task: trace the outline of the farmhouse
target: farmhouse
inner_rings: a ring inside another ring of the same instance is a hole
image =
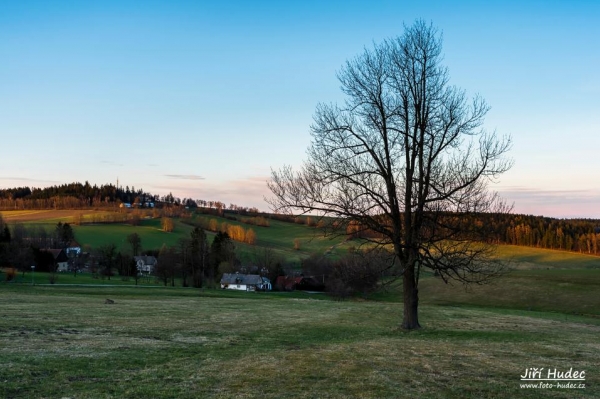
[[[265,277],[261,277],[260,275],[232,273],[224,273],[220,283],[222,289],[227,289],[247,291],[255,291],[259,290],[270,291],[272,288],[270,280]]]
[[[63,249],[43,249],[39,251],[48,253],[52,255],[54,265],[54,269],[58,272],[64,272],[68,271],[68,257]]]
[[[134,260],[135,260],[138,273],[142,275],[149,275],[153,273],[155,266],[156,268],[157,261],[156,257],[152,256],[134,256]]]

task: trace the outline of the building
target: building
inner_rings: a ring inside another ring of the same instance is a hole
[[[68,258],[65,252],[65,250],[61,249],[43,249],[39,252],[45,252],[51,255],[53,260],[53,269],[58,272],[65,272],[69,270],[68,263]]]
[[[270,291],[272,288],[270,280],[265,277],[261,277],[260,275],[232,273],[224,273],[220,283],[222,289],[227,289],[247,291]]]
[[[138,273],[142,275],[149,275],[153,273],[155,268],[157,264],[157,259],[153,256],[149,256],[143,255],[145,256],[134,256],[134,260],[135,260]]]

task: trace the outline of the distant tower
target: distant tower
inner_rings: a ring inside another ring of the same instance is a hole
[[[117,176],[116,190],[117,189],[118,191],[119,187],[119,180]]]

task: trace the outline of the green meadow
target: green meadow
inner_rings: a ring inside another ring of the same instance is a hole
[[[253,293],[237,293],[176,288],[86,287],[50,287],[4,284],[0,289],[0,397],[11,398],[277,398],[555,398],[598,397],[600,393],[600,366],[598,362],[600,325],[593,316],[561,317],[556,313],[481,306],[445,306],[423,303],[421,307],[422,330],[407,333],[398,328],[402,311],[400,303],[384,301],[332,301],[320,296]],[[520,388],[520,377],[528,367],[584,370],[586,374],[585,389],[560,389]],[[105,298],[113,299],[114,305],[105,304]]]
[[[514,267],[521,270],[526,269],[554,269],[558,268],[563,269],[596,269],[600,268],[600,257],[578,253],[555,250],[507,245],[501,245],[497,247],[497,257],[506,261],[513,262]]]
[[[268,227],[250,225],[220,217],[205,215],[199,215],[194,219],[197,221],[214,219],[220,224],[224,223],[241,226],[247,229],[252,229],[256,234],[257,240],[255,245],[249,245],[237,242],[235,244],[241,259],[251,258],[255,249],[263,247],[270,248],[276,253],[280,255],[290,263],[299,264],[300,260],[312,254],[324,254],[335,257],[347,252],[349,247],[358,243],[350,241],[345,241],[345,237],[335,236],[324,236],[322,230],[302,224],[292,223],[273,220],[269,220],[270,226]],[[299,249],[294,248],[295,239],[299,240]]]
[[[127,224],[92,224],[77,226],[73,226],[76,240],[82,245],[88,245],[93,248],[112,243],[116,245],[117,249],[125,251],[130,248],[127,242],[127,236],[133,233],[139,234],[142,240],[142,245],[143,249],[160,249],[163,245],[170,246],[177,245],[178,240],[185,237],[188,237],[193,228],[176,220],[174,222],[174,232],[166,232],[161,229],[161,224],[160,219],[147,219],[141,221],[139,226],[134,226]]]
[[[353,242],[346,242],[343,237],[325,237],[318,229],[299,224],[270,220],[270,226],[266,227],[250,225],[215,216],[198,215],[193,218],[193,222],[207,221],[214,218],[219,224],[239,225],[247,229],[252,229],[256,233],[257,239],[255,246],[239,242],[234,242],[239,259],[243,261],[251,262],[257,250],[264,248],[270,248],[288,262],[298,265],[301,259],[307,257],[313,253],[326,254],[337,256],[346,252],[351,245],[358,245]],[[125,251],[129,248],[126,239],[128,235],[135,232],[141,236],[143,249],[160,249],[163,245],[170,246],[176,245],[181,238],[188,238],[193,227],[174,218],[174,231],[165,233],[161,228],[161,219],[143,219],[137,227],[127,224],[89,224],[73,227],[76,239],[82,245],[88,245],[93,248],[112,243],[116,245],[118,249]],[[300,249],[294,249],[294,242],[297,238],[300,242]],[[215,233],[206,232],[210,243]]]

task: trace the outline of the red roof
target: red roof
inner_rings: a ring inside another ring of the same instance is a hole
[[[278,276],[275,285],[279,287],[281,287],[286,290],[294,290],[298,284],[300,284],[304,278],[303,276],[298,277],[282,276]]]

